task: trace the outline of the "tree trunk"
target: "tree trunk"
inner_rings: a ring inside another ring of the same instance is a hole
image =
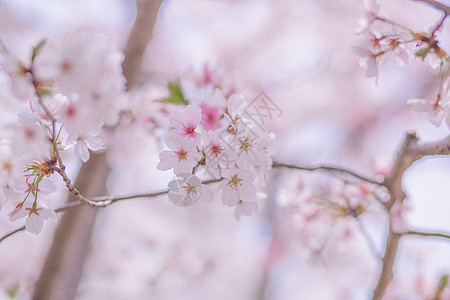
[[[65,212],[60,219],[53,241],[36,284],[32,300],[67,300],[74,299],[82,273],[83,265],[88,255],[91,236],[98,209],[87,206],[82,206]],[[125,60],[123,66],[123,71],[128,83],[128,89],[136,84],[140,71],[142,60],[146,47],[152,36],[153,28],[162,0],[137,0],[137,16],[125,49]],[[106,194],[106,181],[109,171],[106,161],[106,153],[93,155],[87,163],[82,165],[76,180],[75,185],[83,195],[89,198]],[[69,194],[68,201],[73,201],[73,197]]]

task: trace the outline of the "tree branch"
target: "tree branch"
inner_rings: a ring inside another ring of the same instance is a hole
[[[390,194],[390,200],[385,204],[390,215],[393,205],[398,201],[401,205],[405,198],[405,194],[402,188],[401,182],[403,175],[408,168],[415,162],[426,156],[445,155],[450,155],[450,135],[440,141],[427,143],[420,143],[415,133],[408,133],[405,138],[400,148],[390,171],[386,177],[383,183],[387,188]],[[393,268],[400,240],[403,234],[394,232],[392,225],[392,221],[389,222],[389,233],[386,240],[386,245],[382,261],[382,269],[376,286],[373,293],[372,300],[381,300],[389,283],[393,276]]]
[[[344,173],[366,182],[377,185],[382,186],[383,186],[383,183],[378,182],[373,179],[371,179],[361,175],[349,170],[343,168],[331,166],[321,165],[323,166],[310,167],[300,166],[274,162],[272,166],[274,168],[287,168],[300,170],[307,171],[312,171],[321,170],[325,171],[334,172]]]
[[[450,135],[440,141],[425,143],[421,143],[414,132],[412,133],[408,133],[400,148],[391,170],[388,175],[387,175],[383,184],[387,187],[391,195],[391,198],[387,205],[390,209],[395,202],[396,201],[401,201],[406,197],[402,189],[401,182],[404,172],[415,162],[426,156],[449,155],[450,153]]]
[[[410,230],[402,234],[403,235],[412,235],[428,237],[437,237],[446,239],[450,239],[450,234],[448,233],[429,232],[421,231]]]
[[[66,205],[55,210],[56,213],[67,211],[67,210],[85,205],[88,205],[92,207],[103,208],[113,204],[120,201],[141,198],[152,198],[169,193],[169,189],[163,189],[163,190],[155,192],[150,193],[136,194],[120,196],[106,196],[96,197],[91,199],[87,199],[78,192],[77,197],[82,197],[84,201],[75,202],[77,201],[70,202],[66,204]],[[13,235],[24,230],[25,230],[25,225],[6,234],[0,238],[0,243],[4,240]],[[220,178],[201,182],[204,184],[210,184],[222,181],[224,178]],[[71,192],[73,194],[78,190],[74,188]]]
[[[23,227],[20,227],[6,234],[0,238],[0,243],[11,236],[17,233],[25,230],[25,226],[21,226]]]
[[[124,52],[126,58],[123,65],[123,70],[124,74],[127,79],[127,84],[128,88],[134,87],[140,74],[140,70],[146,48],[153,35],[153,30],[157,16],[162,0],[136,0],[137,10],[137,14],[135,22],[128,39]]]
[[[445,15],[450,15],[450,7],[433,0],[413,0],[415,1],[424,2],[434,7],[443,11]]]

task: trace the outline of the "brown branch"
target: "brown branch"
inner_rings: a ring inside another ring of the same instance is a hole
[[[419,231],[413,230],[410,230],[401,234],[403,235],[411,235],[429,237],[437,237],[446,239],[450,239],[450,233],[445,233],[431,232]]]
[[[103,208],[113,204],[120,201],[135,199],[140,198],[152,198],[169,193],[169,189],[164,189],[160,191],[148,193],[127,195],[121,196],[104,196],[88,199],[81,195],[75,187],[71,192],[74,196],[74,192],[78,192],[77,199],[82,196],[83,200],[75,201],[67,203],[66,205],[55,210],[56,214],[57,213],[63,212],[73,208],[79,207],[84,205],[88,205],[92,207]],[[25,225],[6,234],[0,238],[0,243],[4,240],[13,235],[24,230],[25,230]],[[219,178],[218,179],[208,180],[201,183],[205,184],[210,184],[222,181],[224,178]]]
[[[0,243],[6,239],[17,233],[25,230],[25,226],[21,226],[23,227],[20,227],[6,234],[0,238]]]
[[[445,15],[450,15],[450,7],[433,0],[413,0],[416,1],[424,2],[434,7],[443,11]]]
[[[125,60],[123,64],[123,70],[124,74],[127,79],[127,84],[128,88],[134,87],[140,74],[140,70],[146,48],[153,35],[153,30],[157,16],[162,0],[136,0],[137,8],[137,14],[135,22],[130,34],[124,51],[125,55]]]
[[[450,153],[450,135],[441,141],[426,143],[420,143],[415,133],[408,133],[401,146],[391,170],[385,179],[384,184],[388,189],[391,195],[391,199],[388,203],[388,207],[391,208],[395,201],[402,201],[405,197],[401,184],[403,173],[415,162],[426,156],[449,155]]]
[[[313,167],[309,167],[293,165],[275,162],[274,162],[272,166],[274,168],[287,168],[300,170],[307,171],[312,171],[321,170],[325,171],[334,172],[344,173],[366,182],[377,185],[382,186],[383,186],[383,183],[378,182],[373,179],[368,178],[362,175],[358,174],[354,172],[340,167],[328,166],[325,165]]]
[[[450,135],[441,141],[426,143],[420,143],[415,133],[408,133],[405,138],[398,152],[392,167],[383,184],[386,186],[390,194],[390,200],[385,204],[390,214],[394,204],[399,201],[401,205],[405,198],[405,194],[402,189],[401,180],[406,170],[415,162],[426,156],[445,155],[450,155]],[[403,234],[394,232],[392,226],[392,222],[389,223],[389,233],[386,240],[386,245],[382,261],[382,269],[376,286],[373,293],[372,300],[381,300],[389,283],[393,276],[393,268],[400,240]]]
[[[96,202],[90,200],[81,194],[79,190],[72,184],[70,179],[68,177],[63,168],[56,168],[55,166],[55,169],[60,175],[65,183],[68,190],[80,203],[88,205],[92,207],[97,207]]]
[[[431,33],[431,36],[434,37],[436,32],[442,27],[444,22],[448,16],[448,14],[444,14],[444,15],[439,23],[436,25],[435,26]]]

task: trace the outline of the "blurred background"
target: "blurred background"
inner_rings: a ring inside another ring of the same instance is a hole
[[[179,78],[186,80],[200,75],[206,64],[219,73],[222,80],[250,100],[263,91],[280,107],[283,113],[270,121],[269,128],[276,133],[282,148],[275,161],[309,166],[323,164],[339,165],[373,178],[388,169],[406,132],[415,131],[423,141],[439,140],[449,134],[445,124],[437,128],[405,104],[408,99],[435,95],[438,72],[419,60],[401,68],[391,59],[381,66],[379,80],[367,78],[352,47],[355,42],[355,27],[364,10],[363,1],[354,0],[165,0],[159,10],[153,37],[146,50],[138,85],[131,92],[137,113],[153,115],[153,100],[167,95],[166,82]],[[267,198],[261,201],[257,214],[237,221],[232,211],[218,200],[188,208],[179,208],[168,202],[166,196],[120,202],[99,211],[76,299],[84,300],[97,299],[367,299],[376,282],[380,266],[377,255],[382,254],[388,219],[378,205],[368,205],[369,209],[358,221],[349,217],[335,218],[316,204],[339,198],[343,190],[362,198],[359,183],[342,181],[339,177],[324,173],[308,173],[276,169],[271,172],[265,191]],[[136,3],[129,0],[34,0],[5,0],[0,2],[0,40],[20,58],[26,61],[33,47],[44,37],[53,36],[61,37],[80,28],[90,28],[107,35],[120,47],[124,47],[136,15]],[[174,175],[156,169],[159,152],[162,148],[161,133],[136,126],[125,127],[110,137],[108,192],[113,195],[156,191],[165,188]],[[409,209],[405,217],[410,227],[436,231],[450,231],[450,158],[422,159],[408,170],[403,180]],[[450,272],[450,243],[434,239],[407,237],[402,242],[388,299],[424,299],[433,292],[441,275]],[[0,299],[29,299],[37,279],[57,224],[46,223],[42,234],[19,233],[0,244]],[[426,31],[440,21],[441,12],[420,2],[404,0],[381,1],[380,14],[418,31]],[[7,90],[7,79],[1,78],[0,123],[15,122],[15,113],[24,106],[15,101]],[[0,211],[0,234],[5,233],[23,224],[9,222],[6,209]],[[49,201],[52,208],[64,204],[64,186],[58,177],[52,176],[61,191]],[[444,49],[450,50],[449,26],[444,24],[439,45]],[[80,163],[69,158],[69,175],[74,179]]]

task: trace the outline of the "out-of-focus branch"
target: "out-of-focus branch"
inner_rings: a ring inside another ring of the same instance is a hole
[[[134,87],[140,74],[140,70],[145,50],[149,42],[153,35],[153,30],[157,16],[162,0],[136,0],[137,8],[137,16],[133,27],[131,31],[124,51],[125,55],[125,60],[123,64],[123,70],[124,74],[127,79],[127,84],[128,88]]]
[[[450,234],[448,233],[429,232],[423,231],[410,230],[402,234],[405,235],[411,235],[429,237],[435,237],[447,239],[450,239]]]
[[[398,152],[392,167],[383,184],[386,186],[390,194],[390,200],[385,204],[390,215],[392,208],[395,203],[399,203],[401,205],[405,198],[405,194],[402,189],[401,181],[404,173],[414,162],[426,156],[445,155],[450,155],[450,135],[441,141],[426,143],[420,143],[415,133],[408,133],[405,138]],[[400,240],[403,234],[395,232],[392,227],[392,221],[390,221],[389,229],[389,233],[386,240],[386,245],[382,261],[382,269],[376,286],[373,293],[372,300],[381,300],[384,295],[388,285],[393,276],[393,268]]]
[[[424,2],[434,7],[443,11],[445,15],[450,15],[450,7],[436,1],[432,0],[413,0],[416,1]]]
[[[369,233],[368,233],[361,220],[358,216],[355,216],[355,220],[357,221],[360,232],[363,237],[366,241],[366,243],[369,248],[369,249],[373,255],[377,260],[381,260],[381,256],[378,252],[375,244]]]
[[[344,173],[366,182],[377,185],[382,186],[383,186],[383,183],[378,182],[373,179],[368,178],[362,175],[358,174],[354,172],[340,167],[328,166],[324,165],[320,166],[312,167],[301,166],[274,162],[272,167],[275,168],[287,168],[300,170],[307,171],[312,171],[321,170],[331,172],[335,172]]]

